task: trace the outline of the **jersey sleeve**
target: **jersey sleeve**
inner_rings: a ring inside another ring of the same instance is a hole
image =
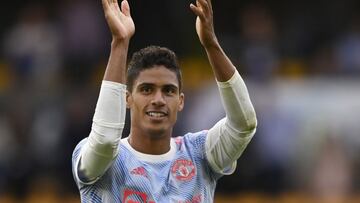
[[[80,187],[81,181],[79,180],[78,171],[77,169],[79,164],[80,158],[80,154],[82,146],[85,144],[86,140],[87,139],[83,139],[82,141],[78,143],[78,144],[75,148],[72,155],[72,171],[74,179],[79,189]]]
[[[126,86],[122,84],[104,80],[101,86],[98,101],[96,107],[91,130],[86,142],[81,145],[81,149],[78,153],[79,157],[75,163],[77,167],[76,172],[78,179],[89,185],[95,183],[107,170],[112,164],[119,153],[119,145],[125,121],[126,107]]]
[[[256,131],[257,123],[256,114],[245,84],[239,73],[236,70],[231,79],[225,82],[217,82],[222,102],[226,115],[227,116],[218,122],[209,130],[205,146],[206,156],[212,168],[219,173],[226,175],[234,172],[237,160],[242,154],[252,138]]]
[[[75,148],[72,155],[72,171],[74,179],[78,188],[81,188],[82,186],[91,184],[97,181],[97,179],[93,181],[89,182],[85,180],[79,172],[78,168],[79,166],[81,154],[81,151],[84,145],[88,142],[88,138],[86,138],[84,139],[78,143],[78,144]]]

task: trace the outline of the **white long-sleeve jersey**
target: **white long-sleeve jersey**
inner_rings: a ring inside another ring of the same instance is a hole
[[[226,113],[226,117],[220,121],[208,131],[202,131],[198,133],[189,133],[183,137],[171,139],[170,151],[162,155],[149,155],[138,152],[131,147],[126,139],[120,139],[125,119],[125,99],[126,85],[107,81],[103,81],[93,121],[92,130],[89,137],[83,140],[74,151],[73,158],[73,171],[75,179],[79,187],[83,202],[124,202],[128,200],[144,202],[185,202],[189,201],[212,202],[216,181],[221,175],[230,174],[235,170],[236,162],[255,133],[257,123],[254,109],[251,103],[247,89],[239,74],[237,71],[228,82],[218,82],[219,90]],[[133,176],[140,175],[148,180],[135,180]]]

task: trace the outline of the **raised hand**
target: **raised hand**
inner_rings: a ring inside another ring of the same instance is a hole
[[[127,0],[122,0],[121,5],[121,11],[117,0],[102,0],[103,9],[105,14],[106,20],[112,34],[113,40],[130,40],[130,39],[135,32],[135,26],[130,13],[130,7]]]
[[[201,44],[206,48],[219,45],[214,31],[213,16],[213,12],[212,7],[211,0],[196,0],[196,5],[195,5],[191,3],[190,5],[190,9],[197,15],[196,24],[196,30],[200,40]]]

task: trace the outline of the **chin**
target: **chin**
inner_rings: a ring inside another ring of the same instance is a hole
[[[146,130],[151,137],[154,138],[161,138],[165,136],[167,131],[169,131],[169,129],[164,127],[149,127],[151,128],[147,128]]]

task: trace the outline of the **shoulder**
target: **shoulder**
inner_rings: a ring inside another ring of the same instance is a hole
[[[186,134],[183,136],[181,136],[173,138],[176,144],[178,150],[184,150],[197,153],[198,154],[203,154],[205,147],[205,143],[206,137],[208,133],[208,130],[204,130],[202,131],[196,132],[194,133],[190,132]]]
[[[190,132],[186,134],[185,134],[183,139],[188,142],[195,145],[204,144],[201,142],[205,141],[206,137],[208,133],[208,130],[201,130],[203,131],[196,132],[194,133]]]
[[[199,140],[205,139],[208,133],[208,130],[201,130],[203,131],[195,132],[189,132],[182,136],[173,137],[172,139],[174,140],[177,145],[182,144],[185,142],[188,144],[196,144],[196,142],[201,141]]]

